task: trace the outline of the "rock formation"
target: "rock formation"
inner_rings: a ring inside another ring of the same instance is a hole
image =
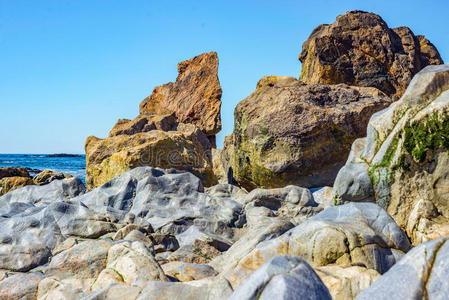
[[[316,28],[304,44],[299,58],[302,63],[300,79],[306,83],[321,83],[332,84],[345,83],[349,85],[371,87],[377,88],[396,100],[403,94],[413,76],[428,65],[437,65],[443,62],[436,48],[423,36],[415,36],[409,28],[401,27],[390,29],[379,15],[360,11],[353,11],[337,17],[336,21],[330,25],[321,25]]]
[[[449,234],[448,175],[449,165],[449,65],[427,66],[415,76],[399,101],[393,102],[402,92],[410,77],[425,65],[438,63],[440,59],[437,50],[423,37],[415,37],[407,27],[389,29],[377,15],[360,12],[351,12],[337,18],[336,24],[319,26],[305,44],[303,77],[319,83],[305,83],[290,77],[265,77],[258,83],[256,91],[238,105],[235,112],[235,129],[232,136],[226,138],[224,150],[213,149],[214,136],[220,127],[219,106],[221,91],[216,75],[218,63],[215,53],[204,54],[179,64],[177,81],[157,88],[141,105],[141,114],[133,120],[120,119],[105,140],[90,136],[86,142],[88,191],[81,181],[46,169],[32,180],[27,171],[19,168],[0,169],[0,183],[24,179],[34,185],[14,189],[0,197],[0,299],[127,299],[131,300],[160,299],[174,300],[261,299],[445,299],[449,297]],[[307,188],[331,183],[348,152],[347,162],[339,171],[334,187]],[[347,79],[355,86],[322,80]]]
[[[219,132],[221,128],[220,110],[221,106],[221,89],[217,75],[218,69],[218,58],[215,52],[203,54],[178,64],[178,77],[175,83],[169,83],[155,88],[152,95],[145,99],[140,106],[141,114],[133,120],[122,119],[117,122],[105,140],[90,136],[86,141],[86,182],[89,189],[100,186],[114,177],[138,166],[148,166],[188,170],[201,178],[205,186],[210,186],[218,182],[213,170],[212,155],[212,150],[215,146],[215,134]]]
[[[300,59],[303,63],[300,81],[287,77],[265,77],[260,80],[255,91],[248,97],[240,102],[235,109],[235,121],[233,136],[226,140],[223,151],[219,151],[214,154],[217,176],[221,182],[234,182],[248,189],[258,187],[280,187],[291,184],[307,187],[332,185],[336,175],[346,159],[353,141],[363,135],[368,121],[372,114],[386,107],[402,95],[414,74],[429,64],[441,64],[442,60],[436,48],[422,36],[416,36],[406,27],[390,29],[380,17],[372,13],[354,11],[338,17],[334,24],[318,26],[304,44]]]
[[[233,152],[231,156],[231,163],[235,180],[244,187],[250,189],[257,187],[282,187],[289,184],[307,187],[316,186],[331,185],[338,171],[342,166],[349,152],[351,143],[358,137],[363,136],[370,116],[391,103],[391,99],[375,88],[366,88],[350,87],[344,84],[336,85],[313,84],[307,85],[291,77],[281,77],[269,76],[260,80],[255,91],[247,98],[240,102],[235,109],[235,126],[233,136]]]
[[[414,77],[407,90],[400,100],[392,104],[389,108],[374,115],[368,124],[367,137],[356,141],[353,146],[351,154],[345,166],[339,173],[334,186],[335,202],[362,201],[374,201],[386,209],[406,232],[415,245],[420,243],[449,233],[449,212],[447,188],[448,184],[448,154],[449,74],[449,64],[440,66],[428,66]]]
[[[158,114],[174,114],[179,122],[194,124],[207,135],[213,138],[221,129],[221,98],[222,92],[217,73],[218,71],[218,57],[216,52],[212,52],[202,54],[191,59],[178,64],[178,76],[175,83],[172,82],[156,87],[151,95],[142,101],[140,105],[140,113],[143,114],[148,112]]]

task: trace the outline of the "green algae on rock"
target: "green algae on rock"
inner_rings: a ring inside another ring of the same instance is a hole
[[[360,197],[361,201],[375,201],[389,212],[400,226],[405,229],[414,245],[422,242],[449,233],[449,210],[447,189],[449,174],[449,65],[428,66],[414,77],[406,92],[399,101],[392,104],[389,108],[374,115],[368,125],[367,138],[359,141],[358,152],[352,151],[344,168],[339,172],[334,187],[334,197],[340,199],[342,203],[355,200],[353,192],[363,190],[366,194]],[[361,180],[367,177],[371,178],[369,182]],[[355,169],[359,170],[357,174],[350,171]]]

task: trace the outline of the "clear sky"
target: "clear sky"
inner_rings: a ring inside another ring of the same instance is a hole
[[[327,1],[321,0],[297,1],[150,1],[130,0],[126,1],[0,0],[0,153],[84,153],[84,140],[90,135],[105,137],[118,118],[135,118],[140,101],[150,94],[155,86],[175,80],[177,73],[177,63],[204,52],[217,51],[220,59],[219,76],[223,90],[222,105],[223,130],[218,137],[219,146],[233,128],[233,111],[236,104],[251,93],[262,76],[271,75],[299,76],[300,66],[298,59],[302,44],[317,25],[334,21],[337,15],[356,9],[375,12],[381,15],[390,27],[408,26],[417,34],[423,34],[434,43],[445,61],[449,61],[449,0],[405,1],[385,0],[367,1]]]

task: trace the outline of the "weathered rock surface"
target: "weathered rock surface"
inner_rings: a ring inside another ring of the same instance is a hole
[[[0,196],[4,195],[9,192],[20,188],[25,186],[34,184],[32,179],[27,170],[23,168],[19,167],[9,167],[5,168],[0,168]]]
[[[317,267],[315,270],[320,277],[324,284],[328,289],[333,299],[338,300],[354,299],[361,291],[367,288],[381,276],[377,271],[358,266],[343,267],[334,265]]]
[[[176,262],[170,263],[162,266],[164,273],[175,278],[182,282],[189,281],[197,280],[209,277],[214,277],[217,273],[210,265],[204,264],[197,264],[189,263]]]
[[[237,266],[229,271],[221,274],[228,279],[234,288],[242,284],[249,275],[267,261],[277,255],[287,254],[300,256],[313,266],[317,267],[335,264],[344,266],[349,265],[358,265],[384,273],[409,250],[410,244],[405,234],[388,214],[378,206],[370,203],[353,203],[334,207],[327,209],[283,234],[277,238],[257,244],[256,248],[240,259]]]
[[[53,181],[73,177],[70,175],[64,175],[63,173],[55,172],[51,170],[47,170],[41,171],[33,169],[29,169],[18,167],[9,167],[7,168],[0,168],[0,196],[4,195],[12,191],[28,186],[36,185],[40,186],[49,184]],[[30,176],[30,172],[35,171],[40,172],[34,178]]]
[[[227,299],[233,292],[228,282],[224,279],[206,278],[204,279],[195,281],[178,283],[179,282],[166,282],[156,281],[150,282],[137,298],[139,300],[153,299],[168,300],[181,300],[185,299],[192,300],[208,300]]]
[[[142,132],[131,135],[124,134],[116,135],[105,139],[100,139],[92,136],[86,140],[86,183],[89,189],[100,186],[115,177],[127,171],[140,166],[151,166],[165,168],[175,168],[181,170],[187,170],[200,177],[205,185],[209,186],[216,183],[216,179],[213,173],[210,150],[211,146],[205,134],[192,124],[179,124],[176,131],[152,130],[148,132]],[[116,134],[121,130],[116,128],[112,131]]]
[[[105,207],[104,209],[92,210],[88,208],[81,202],[65,200],[65,196],[60,189],[60,195],[53,201],[38,200],[52,195],[46,193],[51,185],[55,186],[61,181],[56,181],[51,184],[33,190],[26,202],[20,201],[23,193],[17,193],[19,198],[14,198],[12,193],[8,194],[1,198],[2,202],[0,209],[0,269],[26,271],[47,262],[52,255],[52,250],[62,243],[68,236],[75,236],[91,238],[96,238],[108,232],[113,232],[130,223],[145,223],[131,214]],[[23,189],[30,189],[36,187],[27,187]],[[76,180],[74,178],[65,180]],[[18,190],[13,192],[21,192]]]
[[[30,177],[29,173],[25,168],[17,167],[7,167],[3,168],[0,168],[0,179],[7,177]]]
[[[146,132],[154,130],[169,131],[173,130],[177,127],[177,122],[176,118],[172,115],[162,115],[147,113],[140,115],[133,120],[123,119],[118,120],[116,124],[110,132],[109,137],[121,135],[133,135],[142,132]]]
[[[245,283],[236,289],[229,299],[232,300],[237,300],[276,299],[332,299],[326,287],[314,271],[304,260],[297,256],[284,255],[275,257],[263,265],[249,277]]]
[[[21,273],[17,273],[6,278],[0,281],[0,299],[5,300],[14,300],[18,299],[25,300],[32,300],[36,299],[38,284],[45,277],[39,273],[27,273],[29,274]]]
[[[0,198],[0,211],[5,214],[9,209],[13,210],[9,213],[16,213],[18,208],[26,204],[29,204],[39,206],[47,205],[53,202],[67,200],[83,194],[87,191],[83,183],[80,179],[75,177],[61,180],[54,181],[47,185],[41,186],[27,186],[10,192]],[[17,205],[17,209],[13,207]]]
[[[64,174],[59,172],[55,172],[51,170],[44,170],[33,178],[34,183],[37,185],[45,185],[50,183],[55,180],[61,180],[65,178],[66,178]]]
[[[299,58],[302,63],[301,80],[307,83],[318,83],[335,84],[344,83],[356,86],[376,87],[396,100],[403,94],[412,78],[415,74],[428,65],[437,65],[443,62],[436,48],[423,36],[415,36],[409,28],[401,27],[390,29],[379,15],[360,11],[353,11],[337,17],[336,21],[330,25],[321,25],[316,28],[304,44]]]
[[[220,116],[222,92],[218,78],[218,55],[214,52],[209,52],[178,64],[178,77],[176,82],[163,85],[155,88],[152,95],[145,99],[140,106],[140,115],[133,120],[120,119],[109,133],[109,138],[101,139],[92,136],[87,138],[85,146],[87,167],[86,168],[86,181],[88,189],[92,189],[127,171],[140,166],[147,166],[165,168],[174,168],[180,170],[188,170],[202,179],[205,186],[210,186],[218,183],[213,171],[212,150],[215,146],[215,134],[221,130],[221,121]]]
[[[384,208],[406,232],[414,245],[449,233],[449,211],[447,190],[449,173],[448,139],[449,89],[449,65],[440,66],[428,66],[414,77],[403,97],[383,111],[376,113],[370,120],[366,137],[355,142],[345,167],[340,170],[334,186],[336,202],[361,201],[374,201]]]
[[[156,87],[151,95],[142,101],[140,105],[140,113],[174,114],[179,122],[193,124],[200,128],[203,132],[209,136],[213,136],[221,130],[221,119],[220,115],[221,105],[221,98],[222,92],[218,77],[218,57],[216,52],[212,52],[202,54],[191,59],[178,64],[178,76],[175,82]]]
[[[306,187],[316,187],[333,184],[334,178],[346,159],[353,141],[357,138],[363,136],[370,116],[374,113],[388,106],[391,102],[390,98],[375,88],[365,88],[351,87],[343,84],[337,85],[314,84],[307,85],[291,77],[281,77],[269,76],[260,80],[255,91],[248,97],[239,103],[235,110],[235,124],[232,145],[227,144],[222,155],[226,156],[231,146],[231,162],[234,179],[242,186],[248,189],[259,187],[269,188],[285,186],[291,184]],[[226,162],[222,164],[226,167]]]
[[[414,248],[386,273],[377,280],[368,288],[360,293],[356,299],[396,299],[400,300],[404,299],[447,299],[449,296],[449,285],[447,279],[449,275],[449,241],[448,243],[449,236],[445,236],[438,239],[426,242]]]

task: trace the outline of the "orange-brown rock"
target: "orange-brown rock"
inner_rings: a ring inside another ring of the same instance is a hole
[[[381,17],[373,13],[358,11],[353,11],[337,17],[336,21],[330,25],[321,25],[316,28],[304,44],[299,58],[302,63],[302,68],[300,79],[307,83],[320,83],[333,84],[344,83],[355,86],[376,87],[396,100],[404,93],[413,76],[426,66],[430,64],[442,64],[443,62],[436,48],[426,39],[422,36],[415,36],[409,28],[405,27],[390,29]]]
[[[0,168],[0,179],[7,177],[17,177],[15,176],[22,177],[30,177],[30,176],[27,170],[23,168],[19,167],[7,167],[3,168]]]
[[[190,123],[195,125],[203,131],[207,136],[213,136],[221,130],[221,118],[220,116],[222,91],[217,74],[218,70],[218,57],[216,52],[211,52],[202,54],[191,59],[178,64],[178,76],[175,83],[172,82],[156,87],[151,95],[142,101],[140,105],[140,113],[174,114],[179,122],[184,123]]]
[[[318,187],[332,184],[338,171],[344,163],[350,150],[352,142],[365,134],[366,127],[371,115],[391,104],[391,99],[376,88],[368,87],[353,87],[343,84],[334,85],[318,84],[307,85],[292,77],[267,76],[260,80],[255,91],[248,97],[240,102],[235,109],[235,120],[233,138],[229,139],[222,154],[223,166],[230,165],[226,160],[231,160],[234,179],[242,186],[248,189],[259,187],[268,188],[283,187],[290,184],[306,187]],[[224,174],[229,174],[225,169]]]
[[[166,131],[173,130],[176,125],[176,118],[172,115],[161,115],[146,113],[141,115],[140,115],[133,120],[123,119],[118,120],[116,124],[110,132],[109,137],[120,135],[131,135],[142,132],[147,132],[153,130],[159,130]]]
[[[33,185],[34,183],[31,177],[26,169],[19,167],[7,167],[5,168],[0,168],[0,196],[1,196],[13,190],[29,185]]]
[[[100,186],[114,177],[139,166],[148,166],[164,168],[172,168],[189,171],[199,177],[205,186],[210,186],[217,182],[212,169],[211,146],[206,135],[194,125],[180,123],[177,127],[177,131],[152,130],[147,132],[140,132],[132,135],[122,134],[102,139],[92,136],[87,138],[85,147],[86,155],[86,184],[89,189]]]

